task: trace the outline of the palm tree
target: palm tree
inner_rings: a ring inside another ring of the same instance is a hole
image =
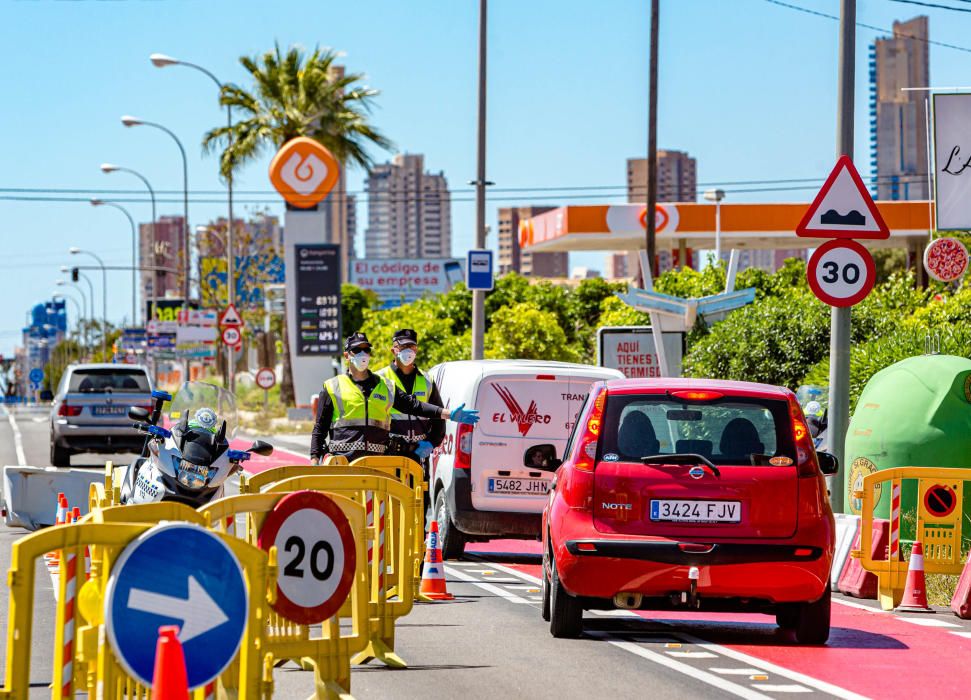
[[[284,143],[298,136],[311,137],[332,152],[339,162],[370,168],[373,161],[366,148],[373,144],[383,149],[391,149],[392,143],[368,122],[372,102],[378,91],[360,84],[364,76],[360,74],[343,74],[343,68],[334,64],[339,55],[331,50],[322,51],[318,48],[308,55],[296,47],[290,47],[284,54],[278,45],[261,56],[240,57],[240,63],[254,79],[253,91],[248,91],[234,85],[224,85],[219,101],[241,117],[233,125],[214,128],[205,134],[202,147],[211,153],[221,146],[220,171],[224,177],[231,178],[238,168],[255,159],[268,149],[275,151]],[[289,405],[294,399],[287,335],[286,315],[284,317],[283,336],[284,364],[280,400]]]

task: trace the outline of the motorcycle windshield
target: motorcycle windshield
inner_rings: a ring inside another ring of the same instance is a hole
[[[168,414],[170,425],[175,426],[182,420],[183,416],[188,416],[189,428],[218,431],[221,422],[225,421],[227,426],[226,435],[227,439],[231,439],[235,436],[238,425],[238,416],[235,396],[224,388],[202,382],[194,381],[185,383],[178,389],[171,402]]]

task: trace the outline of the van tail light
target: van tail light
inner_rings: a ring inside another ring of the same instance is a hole
[[[595,459],[599,441],[607,395],[606,386],[602,386],[594,399],[593,407],[586,421],[583,432],[578,442],[577,456],[574,462],[575,468],[581,471],[593,472],[595,463]]]
[[[474,429],[473,425],[463,424],[459,424],[456,433],[456,450],[454,464],[454,469],[463,469],[467,470],[471,468],[472,444],[472,440]]]
[[[69,405],[65,400],[60,406],[58,410],[58,415],[60,416],[75,417],[81,414],[82,410],[82,406]]]
[[[815,446],[809,429],[804,417],[802,410],[794,396],[790,396],[788,400],[793,429],[793,434],[797,459],[797,472],[799,477],[815,477],[820,473],[816,457]]]

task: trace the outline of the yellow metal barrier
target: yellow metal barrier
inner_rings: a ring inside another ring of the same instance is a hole
[[[890,610],[899,605],[904,591],[909,562],[902,558],[900,545],[901,503],[902,481],[917,480],[916,539],[923,544],[925,573],[958,575],[962,572],[961,551],[963,506],[962,499],[964,484],[971,481],[971,469],[927,467],[898,467],[875,472],[864,477],[862,490],[853,491],[853,498],[861,499],[861,547],[850,554],[858,559],[865,570],[878,574],[878,596],[883,610]],[[873,512],[879,499],[878,488],[887,488],[891,496],[890,542],[887,559],[875,560],[871,557]]]
[[[373,495],[375,513],[384,502],[388,513],[389,530],[394,530],[395,547],[389,549],[396,570],[403,573],[395,584],[393,597],[389,596],[384,574],[379,565],[377,527],[369,528],[367,537],[374,543],[375,553],[369,571],[369,639],[367,648],[353,659],[353,663],[365,663],[375,658],[390,666],[403,668],[408,665],[394,652],[395,621],[411,611],[420,576],[420,562],[415,555],[415,512],[422,507],[420,487],[410,488],[388,477],[328,475],[312,475],[292,478],[273,484],[269,492],[288,492],[307,489],[346,495],[359,503],[365,503],[369,492]]]
[[[102,618],[103,592],[114,561],[133,540],[151,528],[154,523],[122,522],[100,523],[84,521],[78,524],[42,530],[23,537],[13,544],[8,581],[9,593],[6,671],[0,699],[25,700],[29,695],[36,560],[49,551],[61,551],[60,587],[53,673],[52,698],[73,697],[76,691],[86,692],[88,697],[145,698],[150,691],[126,675],[108,645]],[[221,536],[241,563],[251,595],[246,628],[234,670],[225,672],[221,678],[224,688],[236,690],[239,699],[268,697],[272,690],[272,658],[264,656],[263,626],[269,595],[268,580],[275,579],[275,570],[265,552],[234,538]],[[72,579],[68,574],[71,559],[82,564],[75,568],[74,584],[83,579],[85,549],[91,549],[92,566],[91,578],[78,588],[77,596],[67,595]],[[193,697],[201,700],[204,690],[198,690]]]
[[[273,611],[267,616],[266,649],[278,661],[293,660],[314,670],[317,697],[328,698],[345,697],[350,691],[351,658],[368,647],[369,637],[368,607],[369,599],[367,564],[365,545],[367,537],[363,504],[341,495],[328,493],[348,518],[354,535],[357,566],[348,600],[339,612],[324,622],[320,628],[320,636],[314,636],[316,628],[296,623]],[[222,531],[228,521],[245,514],[252,524],[243,536],[253,545],[267,515],[288,492],[275,491],[267,493],[253,493],[219,499],[199,509],[199,513],[213,530]],[[342,618],[350,621],[350,630],[341,628]]]

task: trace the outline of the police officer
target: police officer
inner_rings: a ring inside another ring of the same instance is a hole
[[[391,380],[399,391],[414,395],[417,399],[441,407],[442,401],[437,388],[432,380],[417,366],[418,342],[417,333],[411,329],[400,329],[393,334],[392,343],[393,363],[378,372],[381,377]],[[403,413],[394,408],[391,413],[390,444],[390,454],[408,456],[421,464],[443,440],[445,433],[444,421],[439,419],[428,419]]]
[[[402,413],[430,419],[447,419],[473,425],[478,422],[478,411],[464,409],[464,403],[451,411],[420,400],[414,396],[398,389],[392,381],[373,373],[368,368],[373,348],[365,334],[358,332],[345,339],[344,355],[348,368],[347,372],[327,380],[320,395],[316,420],[312,435],[310,452],[313,463],[318,464],[325,453],[345,456],[349,461],[366,455],[382,455],[387,452],[392,409],[396,409]]]

